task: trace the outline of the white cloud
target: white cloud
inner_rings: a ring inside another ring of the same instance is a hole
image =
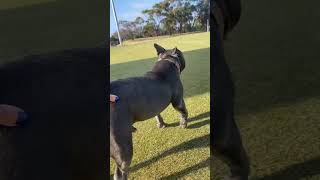
[[[128,12],[120,14],[119,15],[119,19],[124,20],[132,20],[139,16],[142,16],[142,13],[137,11],[131,11],[133,12]]]
[[[149,4],[148,3],[138,2],[134,2],[136,3],[132,3],[129,5],[133,8],[142,10],[149,7]]]

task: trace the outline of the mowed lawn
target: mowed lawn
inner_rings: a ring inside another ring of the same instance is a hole
[[[210,33],[198,33],[169,37],[163,37],[132,41],[125,42],[123,46],[111,47],[111,80],[128,77],[141,75],[150,70],[156,61],[156,52],[152,43],[157,43],[168,49],[176,46],[183,51],[186,61],[186,68],[182,73],[181,77],[184,89],[186,105],[189,112],[189,122],[187,130],[179,127],[179,114],[173,109],[171,105],[162,113],[164,119],[170,126],[161,130],[156,127],[156,120],[153,118],[142,122],[138,122],[134,124],[138,131],[133,134],[134,148],[133,160],[131,166],[129,179],[145,180],[152,179],[210,179],[209,163],[210,149],[210,114],[209,116],[210,109],[209,102],[210,94],[209,90],[210,84]],[[110,158],[111,164],[109,173],[113,174],[114,168],[114,162]]]
[[[256,180],[320,180],[320,73],[319,69],[320,64],[319,41],[320,43],[319,1],[312,0],[307,3],[276,1],[278,0],[264,1],[247,0],[243,2],[243,13],[237,27],[225,43],[227,60],[230,64],[236,84],[236,118],[241,130],[244,143],[251,160],[251,179]],[[220,180],[228,172],[217,159],[212,168],[214,180]]]
[[[57,0],[0,0],[0,57],[12,57],[21,56],[65,49],[88,47],[93,47],[106,40],[107,29],[106,28],[106,1],[97,1]]]

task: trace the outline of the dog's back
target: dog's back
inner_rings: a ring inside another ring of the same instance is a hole
[[[148,72],[143,76],[117,80],[110,83],[110,93],[119,96],[120,100],[116,106],[120,106],[123,104],[129,105],[126,107],[132,114],[134,120],[144,120],[153,117],[158,114],[166,108],[170,103],[171,99],[175,92],[174,89],[182,88],[180,81],[179,75],[174,71],[175,66],[171,63],[166,61],[158,61],[154,67],[152,71]]]
[[[1,103],[16,105],[26,111],[29,115],[29,120],[24,126],[15,128],[0,127],[0,180],[45,179],[49,180],[92,179],[105,179],[106,175],[105,152],[106,134],[106,115],[107,109],[105,72],[106,48],[93,48],[91,49],[79,49],[47,54],[30,56],[23,58],[11,63],[2,64],[0,68],[1,91],[0,98]]]

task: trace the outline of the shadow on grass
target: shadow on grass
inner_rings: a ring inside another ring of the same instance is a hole
[[[249,1],[242,4],[246,10],[241,17],[240,23],[225,44],[226,46],[226,55],[233,73],[236,85],[236,108],[237,112],[243,114],[265,110],[267,108],[271,108],[278,104],[290,104],[310,98],[320,96],[320,73],[319,69],[320,65],[320,54],[318,49],[320,33],[320,27],[318,21],[320,13],[317,7],[312,4],[307,4],[293,3],[289,8],[285,2],[271,1],[267,3],[258,3],[254,1]],[[306,21],[305,26],[297,26],[296,23]],[[297,13],[302,9],[309,9],[302,13]],[[286,7],[286,13],[283,13],[283,7]],[[318,1],[314,1],[315,4],[320,4]],[[274,10],[270,15],[270,9]],[[247,6],[252,8],[245,8]]]
[[[167,156],[171,155],[175,153],[181,152],[197,148],[201,148],[208,147],[210,144],[210,134],[199,137],[193,139],[180,144],[170,149],[163,152],[159,155],[145,161],[137,164],[131,167],[130,168],[130,172],[133,172],[150,165]],[[163,178],[166,179],[181,177],[192,172],[205,167],[208,167],[210,164],[209,158],[195,165],[185,169],[181,171],[166,177]],[[112,179],[113,175],[112,173],[109,177]]]
[[[36,54],[51,51],[80,47],[89,47],[94,46],[105,39],[106,25],[106,17],[105,12],[106,2],[102,1],[97,1],[93,2],[89,1],[63,0],[49,0],[46,2],[44,0],[35,4],[18,1],[16,3],[16,8],[0,9],[0,57],[4,57],[21,56],[31,54]],[[13,5],[12,0],[1,0],[0,6],[7,3]]]
[[[210,163],[210,158],[205,159],[207,160],[201,161],[201,162],[197,164],[187,168],[181,171],[170,175],[165,177],[160,178],[160,180],[169,180],[181,178],[186,175],[192,173],[190,172],[196,171],[203,168],[208,167],[209,167]]]
[[[311,177],[315,175],[320,175],[320,157],[318,157],[313,159],[312,159],[299,164],[295,164],[287,167],[284,169],[273,173],[273,174],[260,178],[252,178],[252,180],[299,180],[303,178]]]
[[[243,115],[270,110],[278,105],[290,105],[298,102],[302,102],[311,98],[318,98],[320,95],[320,70],[319,72],[320,62],[319,44],[320,32],[319,18],[320,12],[318,9],[319,1],[312,0],[313,3],[303,4],[296,2],[292,2],[288,7],[286,2],[273,0],[269,1],[261,2],[250,0],[243,3],[243,12],[239,24],[226,42],[226,55],[230,65],[235,80],[236,88],[236,103],[235,108],[238,115]],[[298,179],[302,177],[314,174],[319,173],[319,158],[310,161],[306,160],[300,164],[288,166],[286,169],[278,171],[269,176],[262,178],[263,180],[285,179]],[[254,157],[254,154],[259,152],[260,148],[269,142],[263,140],[254,142],[248,136],[248,140],[252,143],[249,156]],[[285,139],[293,136],[288,132],[284,132],[283,136],[277,137],[273,134],[265,134],[265,136],[276,138],[280,138],[285,141]],[[300,118],[292,118],[288,119],[287,124],[295,124]],[[249,128],[250,134],[254,133],[259,134],[261,133]],[[264,127],[264,123],[258,120],[254,122]],[[274,146],[273,149],[284,149],[279,146]],[[297,25],[303,21],[305,25],[301,26]],[[279,114],[281,118],[287,114]],[[298,151],[299,153],[304,154],[303,150]],[[245,122],[245,118],[239,120]],[[315,125],[318,119],[314,119]],[[258,162],[260,157],[256,157]],[[275,123],[275,129],[278,129]]]
[[[188,125],[187,129],[196,129],[206,125],[210,124],[210,119],[206,119],[206,120],[198,122],[194,124]]]
[[[207,117],[210,117],[210,112],[205,112],[207,113],[203,113],[188,119],[188,123],[190,122],[197,121],[205,118],[209,118],[204,121],[201,121],[197,123],[189,125],[188,126],[187,128],[189,129],[190,127],[190,129],[197,128],[201,127],[210,123],[210,118]],[[173,123],[167,124],[167,127],[175,127],[179,126],[179,122],[175,122]]]
[[[191,51],[183,52],[186,62],[186,69],[182,72],[181,77],[184,90],[185,97],[190,97],[196,95],[205,93],[210,91],[210,48],[200,49]],[[152,58],[140,60],[117,64],[110,65],[110,74],[111,80],[119,79],[124,78],[136,76],[140,76],[151,70],[152,67],[156,61],[156,57]]]
[[[153,163],[159,160],[164,157],[171,155],[178,152],[181,152],[193,149],[200,148],[209,147],[210,143],[210,135],[206,135],[204,136],[198,137],[180,144],[172,148],[161,153],[161,154],[150,159],[133,166],[130,169],[131,172],[137,171],[139,169],[148,166]],[[189,170],[195,170],[197,169],[195,165],[194,167]],[[201,166],[202,167],[204,162],[197,165]],[[205,161],[208,165],[206,166],[209,166],[209,161]],[[189,168],[188,168],[182,172],[187,173],[184,171],[188,171]],[[183,173],[178,173],[181,174]]]

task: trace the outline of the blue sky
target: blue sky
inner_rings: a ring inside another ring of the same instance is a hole
[[[115,8],[117,13],[118,19],[119,20],[133,20],[138,16],[144,17],[141,11],[145,9],[151,8],[155,3],[163,1],[161,0],[114,0]],[[114,32],[116,31],[116,25],[113,13],[111,2],[111,0],[110,1],[110,35]]]

